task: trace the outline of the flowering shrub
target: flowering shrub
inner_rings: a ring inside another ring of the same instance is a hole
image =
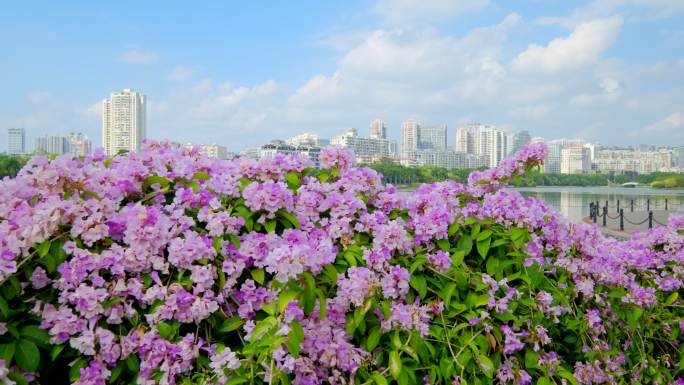
[[[503,188],[507,182],[542,162],[546,149],[532,144],[493,170],[472,174],[467,186],[451,181],[422,186],[411,194],[401,194],[370,169],[354,167],[353,154],[336,147],[321,152],[322,170],[315,170],[307,159],[285,156],[259,161],[247,159],[220,160],[203,157],[193,150],[178,150],[150,142],[143,151],[110,158],[99,153],[81,160],[60,157],[52,161],[37,156],[14,178],[0,183],[0,383],[153,384],[415,384],[684,384],[682,276],[684,272],[684,218],[674,216],[670,225],[621,241],[603,237],[595,226],[568,223],[543,202]]]

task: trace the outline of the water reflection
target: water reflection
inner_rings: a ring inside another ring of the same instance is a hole
[[[684,211],[684,190],[661,190],[646,188],[620,188],[598,187],[536,187],[532,188],[516,188],[522,195],[536,197],[544,200],[571,220],[579,222],[584,218],[589,216],[589,202],[598,202],[601,207],[608,204],[610,216],[619,213],[618,207],[623,208],[625,213],[632,212],[644,212],[648,210],[665,210],[666,204],[668,211]]]

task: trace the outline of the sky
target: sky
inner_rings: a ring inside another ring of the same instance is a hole
[[[115,90],[132,87],[148,97],[147,128],[149,138],[182,142],[222,144],[235,151],[309,131],[329,138],[353,126],[366,136],[371,119],[385,119],[390,137],[398,140],[401,122],[413,116],[424,124],[447,124],[449,145],[455,141],[455,128],[470,121],[496,125],[513,132],[523,130],[547,138],[581,138],[608,146],[640,144],[684,145],[684,0],[596,0],[592,1],[542,0],[349,0],[345,1],[159,2],[129,1],[105,2],[5,2],[0,19],[0,128],[25,127],[30,150],[34,136],[82,131],[101,146],[101,100]],[[0,135],[0,152],[6,148],[7,137]]]

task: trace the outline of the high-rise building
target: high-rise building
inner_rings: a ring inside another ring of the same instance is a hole
[[[417,150],[419,146],[419,132],[420,126],[415,118],[410,118],[401,124],[401,151],[404,152],[413,150]]]
[[[290,138],[286,142],[287,144],[295,146],[312,146],[321,147],[321,140],[319,135],[308,133],[303,133]]]
[[[459,152],[464,152],[468,154],[475,154],[477,151],[476,143],[479,136],[479,132],[482,125],[478,123],[471,123],[467,125],[462,127],[458,127],[456,131],[456,143],[455,150]]]
[[[387,139],[378,139],[362,137],[359,136],[357,130],[354,128],[349,128],[344,134],[332,137],[330,143],[333,145],[337,145],[347,147],[353,150],[359,162],[370,163],[389,157],[391,149],[391,142]]]
[[[70,154],[74,157],[78,157],[87,156],[92,154],[92,141],[86,137],[83,133],[70,133],[68,140],[69,150]]]
[[[580,174],[589,172],[591,169],[590,150],[585,147],[577,147],[570,146],[561,149],[561,155],[560,170],[562,174]]]
[[[441,151],[446,151],[447,143],[447,125],[432,126],[424,125],[419,125],[419,134],[418,149]]]
[[[524,130],[514,134],[512,139],[511,152],[513,154],[517,153],[522,147],[531,142],[531,137],[528,131]]]
[[[34,151],[36,154],[57,155],[61,155],[66,154],[70,152],[70,145],[69,138],[64,136],[56,135],[46,135],[44,136],[36,137],[34,140]]]
[[[25,129],[21,128],[7,128],[7,153],[10,155],[20,155],[26,153],[26,138]]]
[[[683,170],[684,170],[684,146],[677,148],[678,166],[679,168]]]
[[[109,98],[105,98],[102,103],[103,141],[103,146],[106,154],[111,156],[115,155],[120,151],[135,151],[139,150],[142,142],[146,136],[146,96],[130,89],[124,89],[120,92],[115,92],[111,93]]]
[[[387,127],[386,123],[381,119],[374,119],[370,124],[370,138],[375,139],[387,139]]]
[[[484,156],[488,159],[487,164],[488,167],[495,167],[505,158],[508,153],[508,136],[505,130],[489,125],[485,125],[477,123],[471,123],[464,127],[458,127],[456,137],[456,151],[463,152],[470,154]]]

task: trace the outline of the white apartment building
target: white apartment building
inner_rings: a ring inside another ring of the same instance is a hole
[[[474,169],[487,166],[488,162],[484,156],[475,155],[457,151],[440,151],[425,149],[427,150],[418,150],[406,151],[400,160],[400,164],[411,167],[414,166],[434,166],[449,169],[460,169],[467,168]]]
[[[425,150],[446,151],[447,143],[447,125],[419,125],[419,131],[418,148]]]
[[[296,154],[308,156],[314,164],[316,168],[320,167],[319,157],[321,149],[320,147],[310,146],[295,146],[287,144],[281,140],[275,140],[270,143],[261,146],[258,153],[258,158],[270,158],[274,157],[278,154],[286,154],[284,155]],[[250,154],[245,154],[246,156],[250,156]]]
[[[388,158],[390,155],[390,141],[387,139],[379,139],[360,137],[355,128],[349,128],[345,133],[331,138],[330,144],[351,148],[355,153],[358,162],[372,162],[384,158]]]
[[[186,143],[181,147],[190,149],[195,148],[199,148],[199,151],[202,156],[211,157],[221,159],[228,159],[228,154],[227,149],[225,146],[214,144],[198,144]]]
[[[20,155],[26,153],[26,136],[25,129],[21,128],[7,128],[7,153],[10,155]]]
[[[321,140],[319,136],[315,134],[309,133],[303,133],[292,137],[286,140],[286,143],[293,146],[312,146],[321,147]]]
[[[376,119],[371,122],[369,127],[370,131],[370,138],[375,139],[387,139],[387,126],[386,122],[381,119]]]
[[[56,135],[47,135],[34,138],[34,152],[38,154],[57,155],[61,155],[65,154],[70,153],[70,142],[68,137]]]
[[[561,153],[560,172],[563,174],[579,174],[591,171],[591,167],[590,152],[589,148],[583,147],[572,147],[561,148]]]
[[[102,100],[102,125],[103,145],[105,153],[111,156],[115,155],[120,151],[139,151],[142,142],[146,136],[146,96],[130,89],[124,89],[119,92],[112,92],[109,97]]]
[[[411,118],[401,124],[401,151],[404,152],[413,150],[417,150],[419,147],[419,130],[420,126],[415,118]]]
[[[469,154],[484,156],[488,159],[487,167],[496,167],[506,156],[508,152],[508,136],[505,130],[489,125],[485,125],[477,123],[472,123],[462,127],[457,128],[456,135],[456,151],[460,151]]]
[[[671,171],[678,166],[678,157],[674,150],[662,149],[655,151],[613,150],[602,149],[598,151],[594,160],[594,169],[600,173],[636,173],[641,174],[662,171],[666,172]]]
[[[70,133],[68,140],[69,150],[70,154],[74,157],[80,157],[87,156],[92,154],[92,141],[86,137],[83,133]]]

